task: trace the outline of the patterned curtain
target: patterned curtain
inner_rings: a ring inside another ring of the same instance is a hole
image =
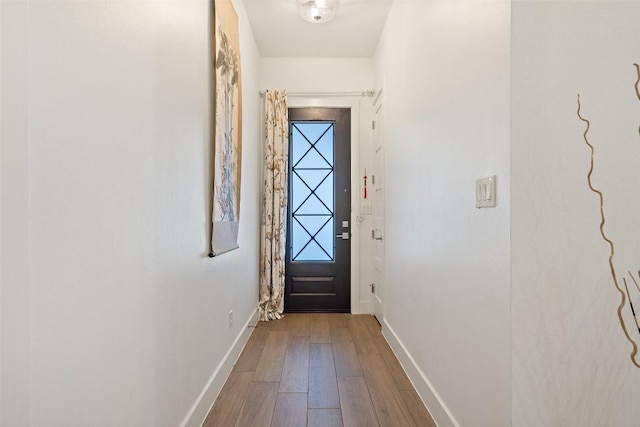
[[[259,320],[264,321],[279,319],[283,317],[284,299],[286,229],[287,217],[288,173],[289,124],[286,94],[276,91],[268,91],[265,96],[266,101],[265,112],[265,139],[264,202],[261,226],[260,295],[259,310]]]

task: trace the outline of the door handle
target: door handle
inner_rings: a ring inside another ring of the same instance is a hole
[[[349,240],[350,236],[350,233],[348,232],[344,232],[342,233],[337,235],[336,237],[341,238],[343,240]]]

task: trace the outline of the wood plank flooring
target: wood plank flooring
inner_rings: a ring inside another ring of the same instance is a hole
[[[432,427],[436,426],[381,333],[379,324],[372,315],[359,315],[318,313],[308,314],[289,313],[279,321],[260,322],[254,331],[202,427],[244,427],[253,426],[276,427],[349,427],[355,426],[372,427]]]

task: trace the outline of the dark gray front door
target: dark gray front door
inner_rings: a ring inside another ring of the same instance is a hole
[[[285,312],[305,311],[350,312],[350,203],[351,199],[350,176],[350,109],[338,108],[290,108],[289,113],[290,129],[288,222],[285,300]]]

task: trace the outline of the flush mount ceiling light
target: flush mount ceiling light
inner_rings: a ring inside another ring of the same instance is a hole
[[[297,0],[300,16],[307,21],[314,23],[323,23],[331,21],[335,17],[338,7],[338,0]]]

